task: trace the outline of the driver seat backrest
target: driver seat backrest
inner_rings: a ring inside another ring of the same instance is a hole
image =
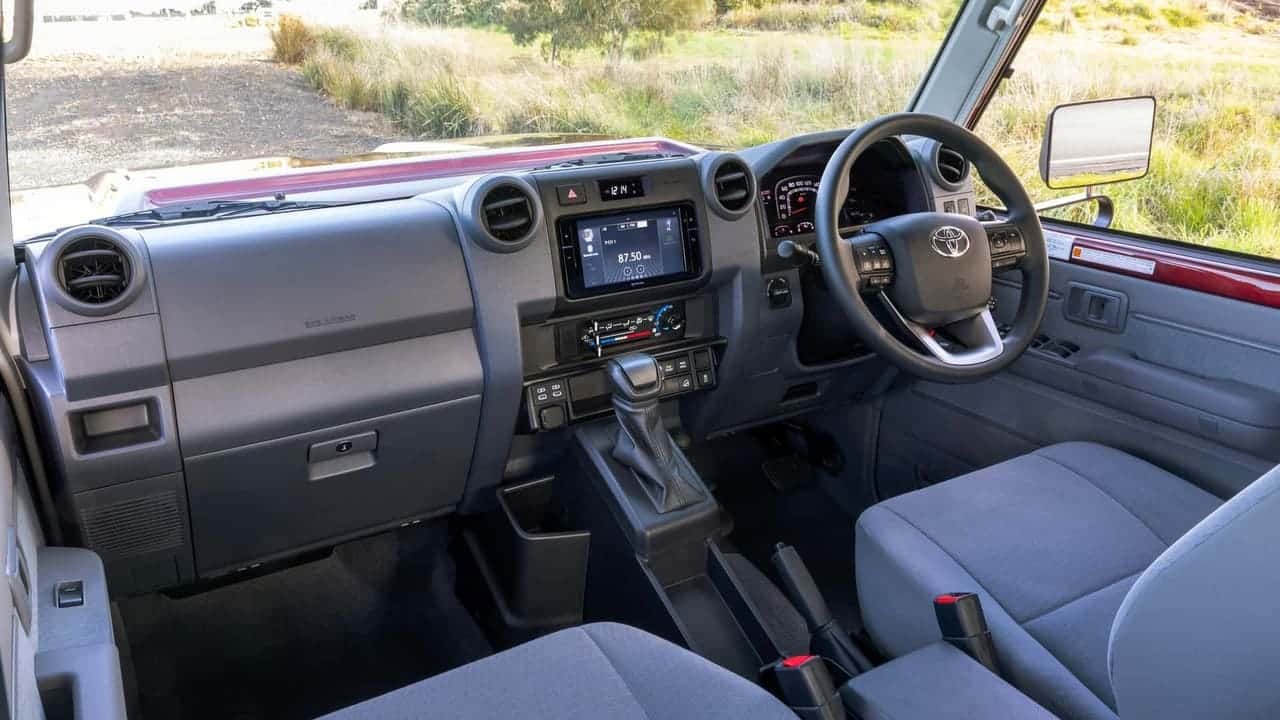
[[[1122,719],[1187,717],[1273,718],[1280,716],[1280,686],[1275,677],[1280,664],[1280,488],[1280,466],[1266,474],[1209,515],[1166,549],[1140,576],[1125,597],[1112,625],[1107,663],[1119,715]]]

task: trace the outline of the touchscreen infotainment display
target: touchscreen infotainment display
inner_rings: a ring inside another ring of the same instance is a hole
[[[587,290],[683,273],[687,271],[681,216],[676,207],[583,219],[577,223],[577,248],[581,263],[582,287]]]

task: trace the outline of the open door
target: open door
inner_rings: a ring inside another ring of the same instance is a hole
[[[32,45],[33,0],[6,0],[0,7],[5,22],[0,75],[0,214],[0,333],[4,340],[0,376],[4,390],[0,400],[0,546],[6,591],[0,591],[0,717],[9,720],[56,720],[86,718],[123,720],[126,714],[120,667],[102,562],[93,551],[59,546],[59,533],[32,430],[31,417],[14,362],[15,345],[11,301],[20,270],[15,254],[11,207],[7,136],[8,121],[4,100],[4,66],[24,59]]]

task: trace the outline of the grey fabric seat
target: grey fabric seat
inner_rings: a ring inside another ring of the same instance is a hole
[[[884,653],[896,657],[939,640],[931,599],[944,592],[978,591],[1008,680],[1048,709],[1063,718],[1116,718],[1117,700],[1108,663],[1113,621],[1138,578],[1172,545],[1222,504],[1218,499],[1183,480],[1134,457],[1097,444],[1067,442],[880,503],[859,517],[856,535],[856,574],[861,609],[870,635]]]
[[[583,720],[605,718],[612,720],[795,720],[796,716],[787,707],[759,687],[690,652],[657,637],[628,626],[604,623],[564,630],[327,716],[325,720],[424,720],[428,718],[456,720]]]

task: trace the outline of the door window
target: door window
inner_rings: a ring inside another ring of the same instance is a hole
[[[1280,96],[1276,95],[1280,68],[1280,12],[1262,0],[1231,3],[1208,0],[1104,0],[1049,0],[1013,64],[1013,76],[1001,83],[975,130],[998,150],[1020,176],[1035,199],[1044,200],[1079,191],[1050,191],[1039,178],[1038,163],[1046,118],[1055,105],[1094,99],[1151,95],[1158,102],[1150,173],[1142,179],[1098,188],[1115,200],[1114,229],[1210,247],[1280,259]],[[1046,215],[1085,223],[1092,219],[1092,206],[1078,205]]]

